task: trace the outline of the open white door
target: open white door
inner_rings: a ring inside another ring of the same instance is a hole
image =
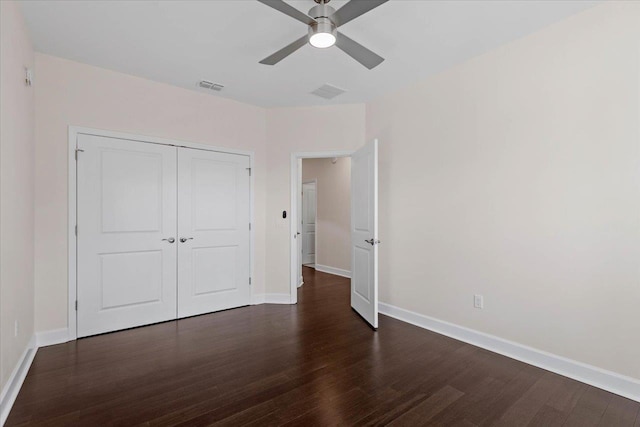
[[[378,220],[377,216],[378,204],[378,140],[374,140],[352,154],[351,175],[351,247],[352,266],[351,289],[351,306],[358,313],[374,328],[378,328]]]
[[[302,264],[315,267],[316,259],[316,255],[315,251],[316,245],[316,217],[317,207],[316,182],[309,182],[302,185],[302,233]]]

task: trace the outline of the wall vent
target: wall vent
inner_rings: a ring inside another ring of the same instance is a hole
[[[344,90],[328,84],[325,84],[310,93],[325,99],[332,99],[341,94],[347,92]]]
[[[217,84],[209,81],[203,80],[198,83],[198,87],[215,91],[221,91],[224,87],[223,85]]]

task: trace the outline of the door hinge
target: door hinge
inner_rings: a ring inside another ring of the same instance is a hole
[[[80,152],[84,152],[84,150],[77,148],[76,147],[75,154],[75,158],[76,162],[78,159],[78,153]]]
[[[75,304],[75,311],[79,310],[78,309],[78,302],[76,299]]]
[[[252,283],[251,277],[249,277],[249,285],[253,284]]]
[[[78,227],[76,223],[75,228],[75,236],[79,235],[78,234]]]
[[[250,177],[252,172],[251,168],[245,168],[248,170],[249,174]]]
[[[249,223],[249,230],[251,230],[251,223]]]

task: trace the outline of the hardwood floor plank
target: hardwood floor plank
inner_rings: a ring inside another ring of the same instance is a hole
[[[567,419],[565,423],[566,426],[586,427],[587,426],[597,426],[609,404],[610,401],[614,395],[605,391],[592,387],[588,387],[582,395]]]
[[[579,401],[582,395],[589,387],[585,384],[579,382],[569,378],[559,376],[561,383],[558,389],[550,393],[547,404],[560,411],[568,416]]]
[[[568,415],[557,409],[546,404],[544,404],[535,415],[533,419],[529,422],[528,426],[535,427],[558,427],[563,425]]]
[[[502,426],[525,426],[529,424],[540,410],[545,404],[550,393],[556,390],[562,384],[562,379],[550,372],[546,372],[518,399],[510,405],[503,414],[493,425]]]
[[[464,395],[464,393],[452,387],[447,385],[420,403],[397,418],[388,425],[393,426],[415,426],[429,421],[436,415],[444,410],[450,405]]]
[[[494,425],[525,426],[596,425],[640,427],[640,404],[465,343],[381,315],[379,331],[373,332],[351,309],[349,279],[304,269],[305,283],[298,291],[298,305],[263,305],[246,307],[87,338],[39,349],[5,426],[147,426],[250,425],[259,427],[289,425],[434,425],[463,426]]]
[[[620,396],[612,396],[611,400],[603,416],[598,425],[603,427],[615,425],[616,426],[624,426],[633,427],[640,411],[636,402],[630,400]]]
[[[426,395],[418,393],[401,393],[394,391],[387,391],[394,396],[385,400],[373,411],[357,421],[355,425],[370,426],[382,426],[387,425],[398,417],[412,409],[426,399]]]

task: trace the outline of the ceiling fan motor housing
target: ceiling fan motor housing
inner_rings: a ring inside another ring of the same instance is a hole
[[[336,26],[327,18],[317,18],[317,23],[309,26],[309,38],[315,34],[320,33],[329,33],[336,37],[337,33]]]
[[[318,33],[325,33],[332,34],[335,38],[337,35],[337,28],[330,18],[335,13],[335,9],[325,3],[322,3],[314,7],[309,10],[309,15],[317,21],[309,26],[309,38]]]

